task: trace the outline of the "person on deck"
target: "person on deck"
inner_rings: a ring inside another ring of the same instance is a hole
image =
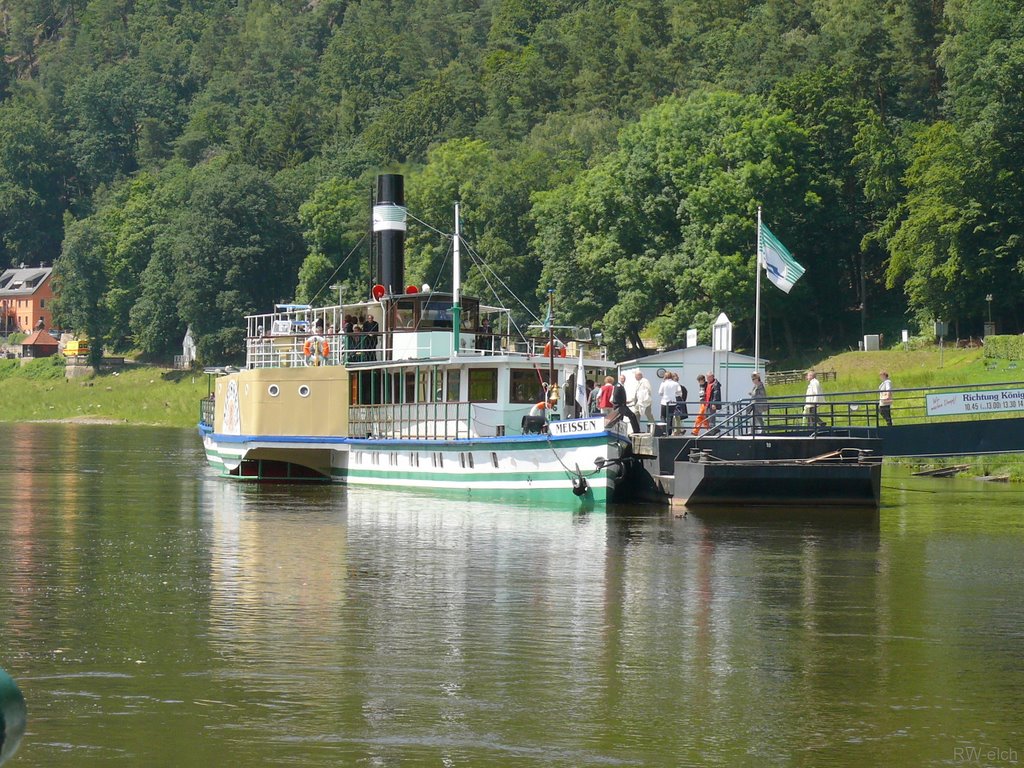
[[[596,415],[599,411],[597,405],[597,401],[600,389],[595,384],[594,380],[590,379],[586,379],[585,383],[586,395],[586,411],[585,416],[589,416]]]
[[[620,375],[618,383],[614,384],[612,392],[612,407],[615,412],[607,423],[607,426],[611,426],[624,418],[628,419],[632,428],[632,433],[640,433],[640,426],[636,415],[627,405],[627,395],[625,387],[626,375]]]
[[[606,376],[603,385],[600,387],[597,399],[597,404],[601,414],[608,418],[611,416],[613,410],[612,397],[614,388],[615,380],[612,376]]]
[[[546,401],[541,401],[535,404],[531,409],[529,413],[531,417],[545,416],[545,411],[548,414],[556,408],[557,408],[557,400],[552,398]]]
[[[379,325],[376,319],[370,314],[363,323],[364,338],[363,345],[366,350],[366,359],[371,360],[377,360],[377,354],[376,349],[379,342]]]

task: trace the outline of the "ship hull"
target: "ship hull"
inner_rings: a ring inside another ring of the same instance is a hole
[[[621,459],[629,453],[629,443],[615,431],[568,436],[529,435],[440,441],[436,440],[395,440],[285,436],[274,437],[219,435],[201,428],[206,455],[210,466],[225,476],[249,481],[320,481],[355,486],[417,490],[469,496],[531,500],[577,499],[600,506],[612,501],[624,471]]]

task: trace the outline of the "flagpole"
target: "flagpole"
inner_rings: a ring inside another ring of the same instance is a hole
[[[761,245],[761,223],[762,209],[760,204],[757,209],[757,240],[755,266],[756,274],[755,330],[754,364],[755,368],[755,372],[760,373],[760,303],[761,281]]]
[[[548,406],[552,393],[557,391],[554,369],[554,356],[555,350],[554,346],[553,299],[553,289],[548,289],[548,311],[547,315],[548,329],[548,342],[547,346],[548,350],[548,385],[547,392],[545,396],[546,401],[545,408],[545,417],[548,418],[550,414],[550,409]]]

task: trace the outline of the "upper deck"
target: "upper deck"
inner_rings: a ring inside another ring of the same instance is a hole
[[[531,338],[518,333],[507,310],[483,305],[474,299],[462,299],[460,325],[457,335],[453,326],[453,299],[450,293],[423,292],[387,298],[381,301],[318,307],[290,304],[277,306],[274,313],[247,316],[246,329],[246,368],[295,367],[313,365],[343,366],[351,368],[377,368],[454,359],[471,366],[476,361],[493,363],[496,359],[530,361],[549,356],[547,334],[542,338]],[[559,367],[575,363],[579,334],[571,333],[572,339],[556,340],[554,358]],[[608,362],[604,348],[590,347],[587,351],[587,364]]]

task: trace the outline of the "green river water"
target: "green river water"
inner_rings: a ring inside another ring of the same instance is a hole
[[[0,665],[17,680],[29,708],[26,733],[8,768],[124,766],[1013,766],[1024,753],[1024,488],[968,480],[915,479],[886,470],[880,515],[747,513],[677,516],[657,506],[587,513],[339,487],[240,486],[216,477],[205,465],[198,437],[190,431],[64,424],[0,426]]]

